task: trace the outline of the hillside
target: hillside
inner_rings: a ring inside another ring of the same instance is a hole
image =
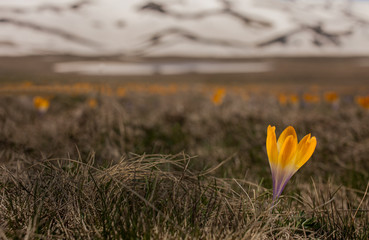
[[[0,2],[0,56],[17,56],[47,54],[67,54],[85,56],[98,56],[105,55],[159,57],[169,56],[192,57],[221,57],[290,56],[369,56],[369,2],[335,1],[311,1],[303,0],[297,1],[275,0],[204,0],[200,2],[195,0],[152,0],[127,1],[113,0],[109,1],[97,0],[65,0],[56,2],[41,0],[17,0]]]

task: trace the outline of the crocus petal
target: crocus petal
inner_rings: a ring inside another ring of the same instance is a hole
[[[275,129],[274,125],[273,127],[269,125],[267,131],[267,136],[266,143],[267,153],[271,170],[273,182],[273,192],[276,188],[275,184],[276,186],[275,175],[277,174],[278,158],[278,152],[276,138]]]
[[[289,135],[284,142],[282,147],[279,153],[278,158],[278,165],[282,168],[283,168],[288,164],[290,164],[295,155],[295,153],[297,146],[297,141],[294,137],[293,135]]]
[[[298,163],[299,161],[304,153],[305,153],[307,140],[308,141],[309,141],[311,137],[311,134],[307,134],[304,138],[302,138],[298,144],[295,154],[294,159],[294,161],[293,161],[295,165],[297,165],[297,161]]]
[[[277,145],[279,153],[280,152],[284,142],[285,142],[285,141],[287,137],[292,135],[297,142],[297,135],[295,129],[291,126],[290,126],[286,128],[281,134],[278,139]]]
[[[288,172],[286,168],[286,166],[291,166],[291,160],[293,160],[297,146],[297,141],[294,137],[293,135],[289,135],[285,140],[281,149],[278,156],[278,162],[275,168],[276,169],[273,177],[274,193],[274,197],[276,198],[280,195],[282,186],[284,184],[284,180]],[[294,174],[292,173],[291,177]]]
[[[272,128],[269,124],[267,132],[267,136],[266,145],[268,158],[271,165],[273,164],[277,164],[278,160],[278,153],[276,139],[275,129],[274,125]]]
[[[317,143],[316,138],[314,137],[310,138],[303,144],[301,151],[298,153],[298,157],[296,160],[296,165],[297,169],[301,168],[310,158],[315,150]]]

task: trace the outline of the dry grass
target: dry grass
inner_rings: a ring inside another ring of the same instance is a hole
[[[32,96],[20,96],[0,97],[0,158],[2,165],[0,176],[0,238],[17,239],[239,239],[369,239],[369,199],[368,195],[369,163],[369,113],[350,102],[344,103],[337,110],[327,104],[307,105],[302,107],[280,106],[273,97],[251,96],[247,102],[237,96],[227,95],[221,105],[215,107],[208,96],[188,92],[175,95],[162,96],[152,95],[129,95],[122,98],[100,97],[96,108],[90,108],[87,102],[90,96],[57,96],[52,99],[49,111],[45,114],[40,114],[32,107]],[[318,138],[318,145],[313,157],[288,184],[277,206],[271,210],[271,179],[265,148],[266,128],[268,124],[277,125],[277,132],[292,124],[298,132],[299,137],[309,132]]]

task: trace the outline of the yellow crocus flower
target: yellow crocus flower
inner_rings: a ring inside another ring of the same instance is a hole
[[[288,100],[286,95],[284,94],[280,94],[278,97],[279,104],[282,105],[286,105],[287,104],[287,100]]]
[[[37,96],[33,98],[33,102],[34,106],[40,113],[44,113],[48,110],[50,105],[50,101],[48,99],[38,96]]]
[[[303,95],[303,98],[306,103],[318,103],[320,100],[319,96],[306,93],[306,94]]]
[[[273,201],[278,199],[290,178],[308,161],[312,155],[316,147],[317,142],[315,137],[311,137],[311,133],[307,135],[298,142],[297,134],[292,126],[286,128],[279,137],[277,142],[275,131],[275,127],[269,125],[267,131],[266,147],[273,180]]]
[[[90,108],[96,108],[98,104],[96,99],[92,98],[88,99],[88,104]]]
[[[338,101],[339,99],[339,97],[337,93],[333,92],[326,92],[324,96],[324,97],[326,101],[326,102],[330,103],[334,103]]]
[[[369,96],[363,96],[365,97],[360,96],[356,98],[357,103],[362,107],[365,109],[369,109]]]
[[[299,99],[298,95],[293,94],[289,96],[291,97],[289,99],[292,104],[298,104],[299,103]]]
[[[126,94],[126,88],[122,87],[119,87],[116,92],[117,96],[120,97],[124,97]]]
[[[218,88],[214,93],[214,95],[212,97],[212,101],[214,104],[215,105],[220,105],[223,101],[224,96],[225,98],[226,90],[223,88]]]

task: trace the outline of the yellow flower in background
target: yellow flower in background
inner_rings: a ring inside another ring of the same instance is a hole
[[[291,95],[290,95],[289,99],[292,104],[298,104],[299,103],[299,99],[298,95],[293,94]]]
[[[96,108],[98,103],[97,104],[97,100],[93,98],[91,98],[88,100],[88,104],[90,108]]]
[[[297,134],[292,126],[286,128],[279,137],[277,142],[275,131],[275,127],[269,125],[267,131],[266,147],[273,180],[273,201],[277,199],[281,194],[287,183],[290,179],[311,157],[315,149],[317,142],[315,137],[311,137],[311,133],[307,135],[298,142]]]
[[[338,101],[339,99],[339,97],[337,93],[333,92],[327,92],[324,94],[324,98],[326,102],[330,103],[334,103]]]
[[[124,97],[126,94],[126,88],[122,87],[119,87],[116,92],[117,96],[120,97]]]
[[[218,88],[214,93],[212,98],[212,102],[216,105],[220,105],[222,103],[226,93],[226,90],[223,88]]]
[[[45,113],[49,109],[50,103],[49,99],[38,96],[37,96],[33,98],[33,103],[35,108],[41,113]]]
[[[286,105],[288,100],[287,96],[284,94],[279,94],[278,99],[280,105]]]
[[[364,96],[360,96],[356,98],[356,102],[363,108],[365,109],[369,109],[369,96],[363,97]]]
[[[319,96],[306,93],[306,94],[303,95],[303,98],[305,102],[310,103],[318,103],[320,100]]]

